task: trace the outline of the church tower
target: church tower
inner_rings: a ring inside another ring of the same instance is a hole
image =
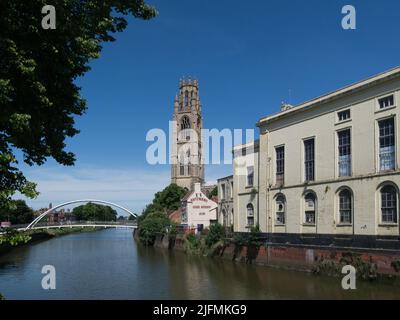
[[[201,138],[201,131],[203,126],[198,81],[191,78],[180,80],[179,94],[175,98],[174,104],[173,125],[173,144],[171,152],[171,159],[172,163],[171,174],[171,183],[175,183],[182,187],[187,187],[190,191],[195,183],[204,183],[204,167],[202,159],[203,149]]]

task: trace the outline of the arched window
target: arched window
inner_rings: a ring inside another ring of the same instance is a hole
[[[183,176],[188,176],[189,174],[189,167],[190,161],[188,157],[187,158],[187,153],[181,152],[180,157],[179,155],[179,159],[180,175]]]
[[[339,220],[341,224],[351,224],[352,222],[352,215],[353,217],[352,208],[352,195],[351,191],[347,189],[342,189],[344,190],[340,191],[338,196],[339,198]]]
[[[184,98],[184,103],[185,107],[188,107],[189,103],[189,92],[187,91],[185,91]]]
[[[305,202],[305,223],[308,224],[315,224],[316,218],[316,198],[314,194],[315,193],[310,192],[306,194],[304,198]]]
[[[286,204],[286,201],[284,196],[283,195],[279,195],[276,199],[276,224],[284,225],[285,223]]]
[[[182,130],[186,129],[190,129],[191,128],[190,123],[190,119],[186,116],[184,116],[181,121],[181,128]]]
[[[381,218],[383,223],[397,223],[397,215],[398,211],[397,202],[397,191],[395,187],[391,185],[385,185],[380,191],[380,200],[381,214]]]
[[[251,203],[247,205],[247,223],[248,227],[253,227],[254,225],[254,208],[252,204]]]

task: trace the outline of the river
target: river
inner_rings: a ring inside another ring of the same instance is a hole
[[[380,282],[357,281],[357,291],[344,291],[341,287],[341,279],[317,276],[305,273],[280,270],[257,266],[252,266],[202,257],[191,257],[179,252],[171,252],[162,249],[146,248],[136,244],[130,230],[109,229],[90,233],[72,234],[18,248],[0,258],[0,292],[8,299],[194,299],[370,299],[400,299],[400,287]],[[42,290],[41,281],[44,276],[41,272],[43,265],[53,265],[56,271],[56,290]]]

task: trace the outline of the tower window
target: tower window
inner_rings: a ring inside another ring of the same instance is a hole
[[[189,92],[187,91],[185,91],[184,99],[184,103],[185,107],[188,107],[189,103]]]
[[[188,117],[186,116],[184,116],[181,121],[181,127],[182,131],[184,129],[190,129],[191,125],[190,127],[190,121]]]

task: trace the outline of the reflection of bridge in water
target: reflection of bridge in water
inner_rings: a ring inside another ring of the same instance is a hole
[[[69,222],[41,222],[37,223],[33,226],[28,229],[28,225],[14,225],[10,227],[21,231],[24,230],[39,230],[50,229],[73,228],[109,228],[132,229],[136,229],[138,224],[134,221],[73,221]]]

